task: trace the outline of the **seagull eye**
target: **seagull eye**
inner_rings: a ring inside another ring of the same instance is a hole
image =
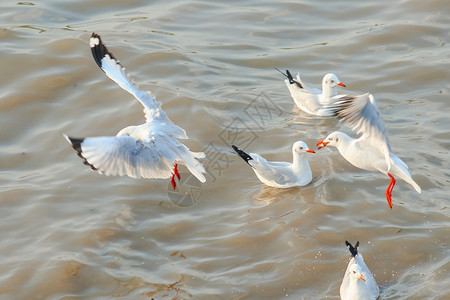
[[[356,271],[353,271],[354,274],[356,274]]]

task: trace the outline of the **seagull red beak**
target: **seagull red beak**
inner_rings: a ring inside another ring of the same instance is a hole
[[[362,281],[366,281],[363,275],[361,274],[359,277],[359,279],[364,280]]]
[[[329,144],[329,142],[324,142],[322,141],[324,140],[320,141],[315,145],[318,146],[318,149],[321,149]]]
[[[307,149],[309,150],[306,150],[306,152],[313,153],[315,153],[315,151],[311,149]]]
[[[346,87],[346,85],[344,83],[340,82],[336,85],[338,85],[342,87]]]

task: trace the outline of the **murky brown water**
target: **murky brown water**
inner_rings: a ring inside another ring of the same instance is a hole
[[[450,299],[449,202],[449,28],[449,1],[309,1],[230,1],[156,1],[152,4],[136,1],[48,1],[26,2],[4,1],[0,5],[0,114],[1,122],[0,167],[0,299],[308,299],[339,298],[339,286],[350,255],[343,242],[360,240],[360,249],[381,288],[381,299]],[[230,142],[274,160],[289,160],[292,142],[302,139],[311,146],[335,129],[348,130],[333,119],[310,117],[296,108],[276,67],[302,73],[305,81],[316,87],[325,73],[335,72],[346,85],[349,93],[373,92],[386,123],[394,152],[408,163],[411,174],[424,191],[419,195],[407,184],[399,180],[393,192],[394,208],[389,211],[384,195],[389,180],[385,176],[356,169],[344,161],[334,149],[325,149],[310,157],[314,182],[306,187],[283,190],[263,186],[244,162],[230,151]],[[209,171],[206,184],[184,183],[182,193],[170,193],[168,180],[141,180],[101,176],[86,167],[62,137],[63,132],[76,136],[115,135],[121,128],[144,121],[141,105],[100,72],[91,56],[88,42],[91,32],[97,32],[141,87],[151,90],[163,104],[168,116],[190,134],[189,148],[209,154],[204,163]]]

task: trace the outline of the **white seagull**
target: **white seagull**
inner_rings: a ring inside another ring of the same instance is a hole
[[[329,73],[324,76],[322,82],[322,90],[314,88],[307,87],[302,81],[299,74],[297,74],[297,79],[293,78],[290,72],[286,69],[286,74],[279,72],[287,77],[286,84],[295,103],[300,109],[309,114],[319,116],[332,116],[334,112],[330,109],[330,105],[334,102],[337,95],[337,86],[345,87],[345,84],[342,83],[335,74]]]
[[[128,176],[134,178],[171,178],[172,188],[176,188],[175,176],[180,180],[180,175],[177,168],[177,162],[185,164],[191,173],[201,182],[206,182],[205,176],[201,173],[206,173],[204,167],[197,159],[206,157],[203,152],[192,152],[177,139],[188,139],[184,130],[170,121],[165,112],[161,109],[161,105],[149,91],[140,91],[128,77],[124,69],[103,44],[99,35],[93,33],[90,39],[90,46],[95,61],[105,74],[122,88],[134,96],[144,107],[146,123],[136,126],[130,126],[123,129],[115,136],[74,138],[64,135],[72,146],[84,160],[85,164],[105,175],[111,175]]]
[[[316,153],[311,149],[302,141],[298,141],[293,144],[292,150],[293,154],[293,163],[283,162],[269,162],[258,154],[252,153],[248,154],[237,148],[234,144],[232,147],[240,157],[250,165],[260,181],[269,186],[279,188],[289,188],[295,186],[304,186],[311,182],[312,178],[311,170],[308,161],[304,156],[305,153]]]
[[[421,194],[421,189],[417,183],[412,179],[405,162],[404,162],[392,152],[386,132],[385,126],[380,113],[375,103],[374,97],[371,94],[367,93],[359,96],[340,96],[340,98],[334,105],[334,110],[339,120],[358,133],[362,133],[361,137],[355,139],[342,132],[337,131],[330,134],[323,140],[316,144],[320,149],[328,145],[336,147],[341,155],[350,163],[359,168],[371,171],[377,171],[387,175],[391,180],[385,193],[389,207],[392,209],[392,199],[391,194],[396,181],[394,175],[399,177],[414,187],[417,192]]]
[[[362,255],[358,253],[359,241],[355,244],[354,248],[348,241],[344,241],[353,256],[349,262],[340,288],[340,295],[342,300],[374,300],[378,298],[379,294],[379,288],[372,274],[365,263]]]

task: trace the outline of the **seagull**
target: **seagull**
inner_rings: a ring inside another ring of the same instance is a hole
[[[93,33],[90,39],[90,47],[95,61],[105,74],[122,88],[131,94],[143,105],[146,121],[143,125],[125,127],[115,136],[76,138],[70,137],[64,134],[64,136],[88,166],[102,174],[109,175],[128,176],[134,178],[170,178],[173,189],[176,189],[175,176],[179,181],[181,177],[178,171],[178,162],[184,164],[193,175],[201,182],[205,182],[205,170],[202,164],[197,160],[205,157],[204,152],[192,152],[177,139],[189,139],[183,129],[171,122],[165,112],[161,109],[161,105],[149,91],[140,91],[128,77],[124,69],[102,42],[99,34]]]
[[[305,153],[315,153],[314,150],[310,149],[304,141],[298,141],[293,144],[292,150],[293,154],[293,163],[283,162],[269,162],[258,154],[253,153],[247,154],[234,145],[231,146],[237,154],[253,168],[253,170],[261,182],[269,186],[279,188],[289,188],[295,186],[304,186],[311,182],[312,178],[311,170],[308,161],[304,156]]]
[[[340,295],[342,300],[374,300],[378,298],[379,294],[379,288],[372,274],[366,265],[361,254],[358,253],[359,241],[357,241],[354,248],[348,241],[344,241],[353,256],[349,262],[340,288]]]
[[[371,171],[377,171],[389,176],[391,181],[386,190],[385,194],[390,209],[392,209],[392,191],[396,181],[394,176],[399,177],[411,185],[419,193],[421,193],[421,189],[417,183],[413,180],[409,172],[406,163],[394,154],[391,149],[383,120],[379,111],[376,105],[374,97],[367,92],[366,94],[355,96],[341,95],[339,99],[333,106],[336,115],[339,120],[357,132],[362,134],[359,138],[355,139],[342,132],[336,131],[328,135],[324,140],[320,141],[316,144],[320,149],[326,146],[332,146],[336,147],[341,155],[351,164],[359,168]]]
[[[287,69],[285,74],[277,69],[282,74],[287,77],[286,84],[295,103],[300,109],[309,114],[319,116],[333,116],[333,112],[329,106],[334,102],[337,95],[336,86],[346,87],[338,78],[335,74],[330,73],[325,75],[322,81],[322,90],[314,88],[307,87],[302,81],[299,74],[297,74],[297,79],[294,79],[289,71]]]

